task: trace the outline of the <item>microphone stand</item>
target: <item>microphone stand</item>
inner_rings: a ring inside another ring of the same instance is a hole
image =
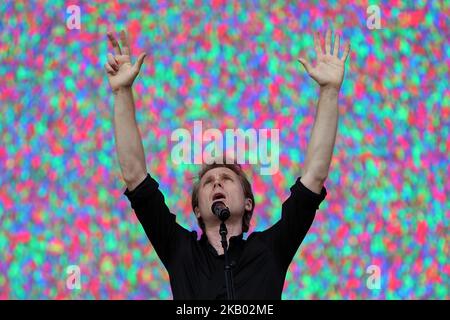
[[[226,235],[227,237],[227,229],[223,219],[220,226],[221,243],[224,251],[225,269],[224,267],[225,275],[226,286],[227,292],[227,296],[228,300],[234,300],[235,298],[235,293],[233,281],[232,267],[229,262],[228,257],[227,249],[228,245]]]

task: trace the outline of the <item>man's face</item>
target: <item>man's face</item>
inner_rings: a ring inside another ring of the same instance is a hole
[[[200,216],[207,227],[212,224],[216,224],[219,222],[218,218],[214,216],[211,210],[212,204],[217,201],[222,201],[229,208],[231,215],[227,222],[234,223],[238,223],[242,224],[242,218],[246,210],[249,211],[252,209],[252,202],[249,198],[245,198],[244,193],[239,176],[235,172],[228,168],[224,167],[217,167],[206,172],[200,181],[198,196],[198,207],[195,208],[195,213],[198,219]]]

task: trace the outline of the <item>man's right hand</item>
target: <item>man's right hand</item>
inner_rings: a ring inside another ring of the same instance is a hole
[[[122,43],[122,49],[113,34],[109,32],[107,35],[114,49],[115,55],[108,53],[108,61],[105,65],[110,85],[113,92],[116,93],[122,88],[131,88],[132,85],[142,66],[146,53],[141,53],[135,63],[131,65],[131,54],[126,33],[122,30],[120,34],[120,39]]]

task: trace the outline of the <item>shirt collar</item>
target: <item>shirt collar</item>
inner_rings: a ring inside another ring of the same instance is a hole
[[[230,237],[228,251],[240,245],[244,242],[243,237],[243,232],[239,235]],[[210,252],[212,252],[215,256],[219,256],[215,248],[210,244],[206,235],[206,233],[202,233],[202,235],[200,239],[200,242],[204,243],[207,247]]]

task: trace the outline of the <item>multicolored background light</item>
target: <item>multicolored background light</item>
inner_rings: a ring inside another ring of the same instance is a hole
[[[154,1],[138,5],[133,1],[51,1],[3,1],[0,5],[0,288],[1,299],[171,299],[168,277],[123,194],[125,188],[115,150],[113,123],[113,99],[103,67],[110,47],[105,32],[127,29],[135,56],[143,50],[149,54],[135,83],[136,116],[143,139],[148,170],[159,182],[169,207],[184,228],[198,228],[189,204],[191,178],[199,168],[195,165],[175,166],[170,158],[171,132],[181,127],[191,130],[195,119],[213,128],[280,128],[280,172],[272,176],[259,176],[259,167],[246,166],[256,197],[256,209],[251,230],[264,230],[279,219],[280,207],[300,173],[315,115],[319,89],[296,60],[302,54],[314,58],[312,31],[332,28],[353,44],[339,101],[340,119],[331,171],[325,185],[329,193],[317,214],[316,219],[288,271],[283,299],[449,299],[449,201],[448,197],[450,96],[449,91],[449,4],[444,1],[380,1],[381,29],[370,30],[366,25],[368,1],[297,1]],[[81,290],[69,290],[66,286],[66,267],[77,264],[81,271]],[[381,271],[381,289],[371,291],[366,285],[366,267],[377,264]],[[81,30],[70,30],[66,27],[67,7],[75,4],[81,8]]]

